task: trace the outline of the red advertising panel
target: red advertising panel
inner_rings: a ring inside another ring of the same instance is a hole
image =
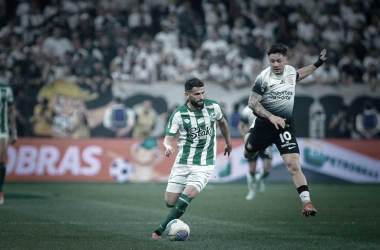
[[[117,181],[122,182],[147,182],[166,181],[176,156],[165,157],[162,142],[163,139],[108,139],[104,138],[98,139],[84,139],[80,140],[64,139],[21,138],[16,144],[9,146],[8,151],[6,181],[40,181],[85,182],[113,182]],[[224,146],[224,139],[218,142],[218,153],[223,152]],[[235,142],[243,143],[243,140],[235,140]],[[176,141],[173,141],[173,145],[176,145]]]

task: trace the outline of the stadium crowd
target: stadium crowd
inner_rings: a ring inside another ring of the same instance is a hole
[[[221,84],[225,89],[249,87],[261,70],[268,66],[266,51],[269,44],[282,43],[290,47],[289,64],[300,68],[315,62],[321,49],[327,48],[329,56],[325,64],[301,84],[349,85],[360,84],[371,89],[379,88],[380,79],[380,2],[375,0],[272,0],[200,0],[196,1],[136,0],[125,1],[121,0],[46,0],[8,1],[0,0],[0,83],[12,85],[17,102],[16,107],[19,126],[36,122],[35,114],[46,101],[36,99],[41,88],[60,80],[75,81],[82,89],[100,93],[106,92],[116,80],[128,83],[156,84],[162,81],[183,83],[185,79],[192,77]],[[20,128],[21,136],[32,136],[34,131]]]

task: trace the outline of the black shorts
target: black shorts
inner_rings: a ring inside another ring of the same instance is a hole
[[[269,146],[265,149],[260,150],[256,156],[252,159],[247,160],[250,162],[251,161],[257,161],[259,157],[262,159],[272,159],[273,157],[273,146],[271,145]]]
[[[276,145],[281,155],[284,154],[299,153],[299,149],[298,144],[296,140],[296,132],[294,123],[291,118],[286,120],[286,127],[282,128],[276,129],[274,125],[270,123],[263,122],[257,118],[255,124],[250,130],[250,134],[245,144],[245,150],[251,153],[260,151],[265,149],[273,143]]]

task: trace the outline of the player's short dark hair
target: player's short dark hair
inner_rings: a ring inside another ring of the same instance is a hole
[[[281,44],[274,44],[270,46],[267,50],[267,55],[280,53],[281,54],[284,56],[288,55],[287,54],[287,51],[288,49],[285,45]]]
[[[190,78],[192,79],[188,79],[185,83],[185,91],[188,91],[194,88],[195,87],[203,87],[204,85],[204,83],[200,80],[197,78]]]

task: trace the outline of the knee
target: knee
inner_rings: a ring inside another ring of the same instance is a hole
[[[285,163],[287,164],[286,165],[291,175],[295,175],[301,172],[301,168],[299,162],[297,161],[289,161]]]
[[[254,158],[256,156],[257,152],[252,153],[248,152],[245,150],[244,151],[244,157],[249,160]]]

